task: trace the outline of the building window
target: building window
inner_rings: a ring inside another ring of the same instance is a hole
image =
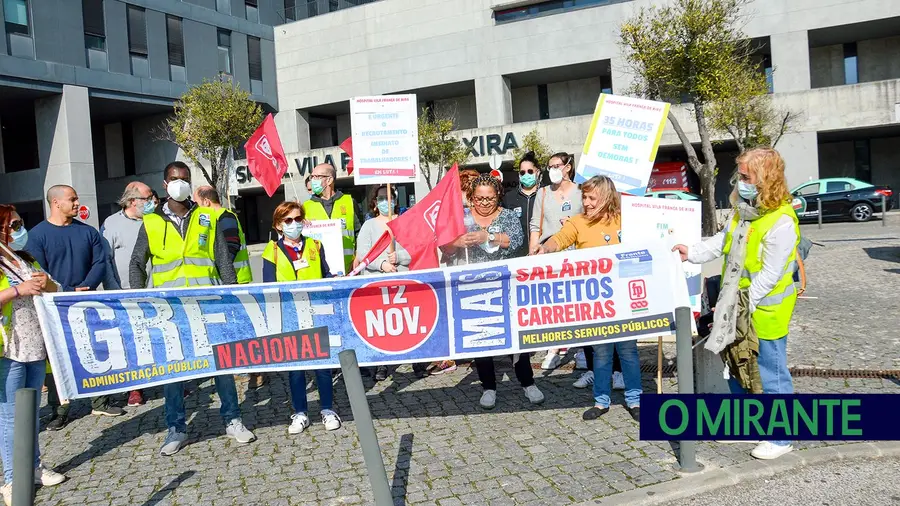
[[[339,8],[339,2],[336,0],[329,0],[329,12],[335,12],[340,9]]]
[[[768,93],[773,94],[774,90],[773,71],[772,58],[770,54],[765,54],[767,55],[763,55],[763,68],[765,73]]]
[[[220,73],[232,75],[231,35],[230,31],[220,30],[218,32],[218,70]]]
[[[248,50],[249,72],[251,87],[251,93],[257,95],[263,95],[261,52],[261,41],[259,38],[248,36]]]
[[[494,17],[496,22],[501,23],[520,20],[550,14],[554,14],[580,8],[604,5],[621,2],[626,0],[550,0],[529,5],[494,11]]]
[[[857,45],[854,41],[850,43],[843,44],[844,60],[845,84],[858,84],[858,68]]]
[[[610,94],[614,93],[613,92],[612,79],[611,75],[601,75],[600,77],[601,89],[601,93]]]
[[[855,178],[865,182],[871,182],[872,178],[871,169],[871,158],[870,143],[868,139],[854,140],[854,154]]]
[[[131,5],[127,5],[127,21],[129,48],[132,74],[138,77],[149,77],[149,70],[145,10]]]
[[[285,21],[294,21],[297,19],[296,10],[296,5],[295,0],[284,0],[285,12]]]
[[[221,13],[231,15],[231,0],[216,0],[216,10]]]
[[[248,21],[258,23],[259,21],[258,4],[257,0],[246,0],[245,4],[246,14],[246,18]]]
[[[543,120],[550,119],[549,105],[548,94],[548,89],[546,84],[541,84],[537,86],[538,97],[539,119]]]
[[[5,21],[6,31],[9,35],[13,33],[30,36],[28,10],[27,0],[3,0],[3,10]]]
[[[177,17],[166,15],[167,31],[167,45],[168,59],[170,70],[170,77],[172,81],[186,82],[183,35],[182,19]]]
[[[85,41],[85,45],[88,67],[92,69],[103,70],[108,70],[108,62],[106,49],[105,32],[105,26],[103,6],[103,0],[82,0],[83,18]]]

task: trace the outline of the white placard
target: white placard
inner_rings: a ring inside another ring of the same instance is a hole
[[[361,97],[350,99],[351,126],[353,150],[354,180],[356,185],[415,182],[419,180],[419,160],[417,102],[415,94]]]
[[[605,175],[615,182],[618,191],[640,196],[645,194],[669,109],[668,103],[604,94],[600,94],[583,152],[578,161],[575,182],[581,183],[595,175]]]
[[[344,262],[343,251],[342,226],[341,220],[313,220],[303,227],[302,236],[320,241],[324,247],[325,257],[330,273],[335,276],[340,276],[344,274]]]

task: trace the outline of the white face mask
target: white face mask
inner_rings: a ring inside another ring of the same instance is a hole
[[[556,168],[551,168],[549,171],[549,175],[550,179],[553,184],[559,184],[563,179],[563,173],[562,169]]]
[[[166,185],[166,190],[170,198],[178,202],[183,202],[188,200],[191,194],[191,185],[187,181],[181,180],[173,180]]]

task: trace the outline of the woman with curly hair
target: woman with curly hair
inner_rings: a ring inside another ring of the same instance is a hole
[[[758,342],[758,381],[750,375],[742,377],[741,383],[733,377],[729,382],[732,393],[744,393],[746,389],[767,394],[793,394],[793,383],[787,364],[787,335],[797,296],[793,280],[800,234],[797,217],[792,207],[785,177],[785,164],[779,153],[771,147],[759,147],[744,152],[737,159],[738,170],[731,199],[735,212],[728,226],[710,239],[692,246],[678,245],[672,250],[679,252],[683,261],[702,263],[725,256],[721,290],[718,299],[709,343],[720,343],[717,347],[727,352],[738,337],[752,341],[754,331]],[[793,450],[791,441],[762,441],[750,454],[760,459],[774,459]]]

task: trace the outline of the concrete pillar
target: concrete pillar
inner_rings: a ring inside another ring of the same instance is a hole
[[[291,154],[310,150],[311,142],[308,112],[290,109],[276,113],[275,122],[283,148],[286,154]]]
[[[479,78],[475,80],[475,90],[478,128],[482,128],[509,124],[513,123],[511,90],[508,78],[498,75],[485,78]]]
[[[787,181],[789,189],[810,180],[819,178],[819,164],[817,136],[816,132],[798,132],[785,134],[777,144],[776,148],[785,160],[785,168]]]
[[[97,197],[93,159],[89,101],[87,88],[78,86],[64,85],[62,94],[35,101],[38,149],[41,169],[44,173],[44,194],[51,187],[58,184],[70,185],[77,191],[81,204],[89,207],[92,213],[86,223],[98,228]],[[48,206],[45,201],[45,215],[49,215]]]
[[[126,176],[125,165],[123,137],[122,123],[113,123],[104,126],[105,144],[108,178],[117,178]]]
[[[5,166],[3,146],[2,131],[2,118],[0,118],[0,174],[5,174]]]
[[[808,31],[800,31],[774,34],[770,36],[770,41],[774,71],[773,80],[775,93],[779,93],[808,90],[811,88],[810,67],[810,59]]]

